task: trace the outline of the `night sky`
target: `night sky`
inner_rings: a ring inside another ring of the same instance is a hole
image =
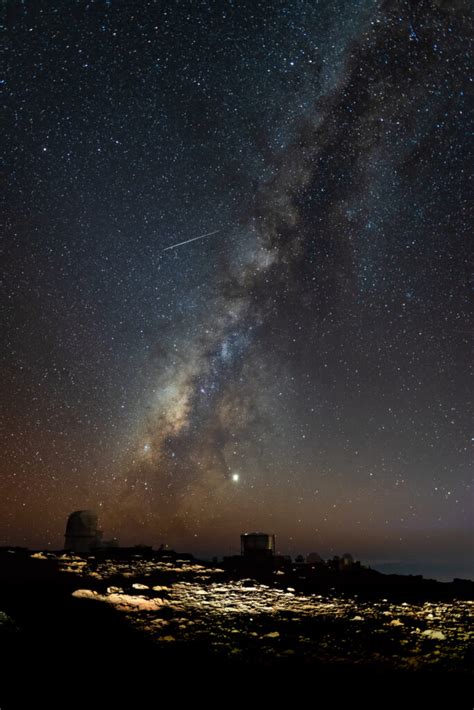
[[[1,223],[1,418],[0,543],[61,548],[67,514],[76,509],[96,508],[106,539],[117,536],[122,544],[161,544],[207,556],[238,552],[240,532],[259,530],[275,533],[281,554],[318,552],[324,557],[347,552],[378,568],[446,577],[473,576],[472,533],[469,261],[469,53],[471,32],[467,1],[281,0],[148,1],[18,0],[3,3]]]

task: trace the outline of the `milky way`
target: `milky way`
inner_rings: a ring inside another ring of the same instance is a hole
[[[281,552],[352,552],[377,566],[445,575],[469,575],[471,511],[469,362],[468,55],[471,33],[467,2],[440,2],[140,3],[97,2],[11,3],[4,11],[8,52],[1,87],[8,120],[5,164],[3,316],[3,506],[1,538],[18,544],[59,545],[66,515],[75,508],[97,507],[106,533],[127,542],[167,543],[206,555],[236,550],[239,533],[252,528],[275,532]]]

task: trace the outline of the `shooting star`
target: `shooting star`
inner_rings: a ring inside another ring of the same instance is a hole
[[[199,240],[217,233],[222,230],[216,230],[211,232],[210,232],[190,239],[167,247],[162,251],[165,251],[170,250],[197,240]]]

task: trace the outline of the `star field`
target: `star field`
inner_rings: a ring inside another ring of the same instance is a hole
[[[375,567],[443,576],[472,576],[471,398],[468,383],[470,363],[469,60],[471,29],[468,2],[306,2],[168,2],[6,2],[2,8],[4,48],[0,86],[5,120],[2,179],[2,361],[1,544],[61,547],[66,516],[75,509],[96,508],[107,537],[118,536],[123,543],[167,544],[208,556],[236,551],[240,532],[256,528],[276,533],[280,552],[333,554],[348,550]]]

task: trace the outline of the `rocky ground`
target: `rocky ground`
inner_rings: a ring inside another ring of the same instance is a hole
[[[285,573],[262,579],[236,577],[223,568],[189,561],[145,559],[117,560],[88,560],[78,557],[13,552],[1,558],[0,631],[5,682],[0,687],[1,708],[30,706],[29,695],[51,707],[69,707],[96,685],[94,707],[133,706],[146,700],[156,685],[175,689],[178,698],[214,697],[213,688],[223,686],[230,699],[256,693],[267,699],[288,693],[295,699],[312,687],[329,689],[338,697],[362,692],[365,705],[381,706],[380,686],[389,701],[396,696],[452,707],[472,707],[472,620],[474,604],[471,599],[402,600],[398,598],[366,598],[334,590],[323,594],[304,592],[289,584]]]

